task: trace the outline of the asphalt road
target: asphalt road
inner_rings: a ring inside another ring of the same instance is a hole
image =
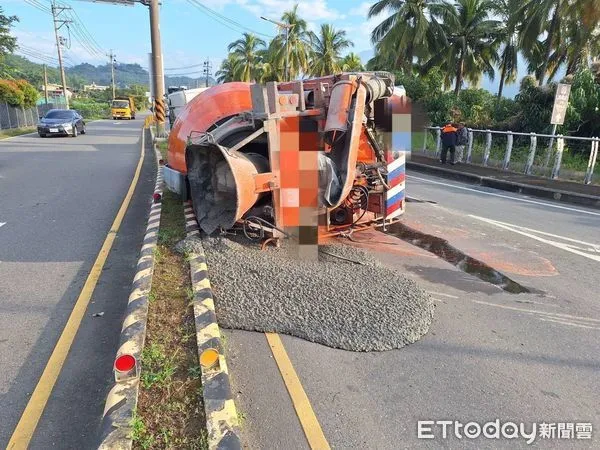
[[[527,448],[526,439],[460,439],[450,435],[444,440],[440,426],[434,429],[435,439],[417,439],[418,420],[476,422],[481,425],[489,421],[525,423],[528,432],[534,423],[555,423],[553,434],[558,437],[558,423],[592,423],[592,440],[576,439],[575,425],[572,439],[536,437],[535,448],[599,448],[600,444],[600,299],[597,277],[600,266],[600,211],[541,201],[519,195],[461,184],[410,172],[407,183],[407,194],[423,202],[409,202],[405,222],[422,232],[446,238],[453,246],[483,261],[528,289],[531,293],[513,294],[463,271],[421,249],[403,242],[387,247],[371,242],[362,245],[386,263],[411,277],[429,291],[436,302],[436,313],[430,332],[420,341],[403,349],[378,353],[354,353],[333,349],[288,336],[281,337],[331,448],[408,448]],[[227,330],[228,362],[238,405],[245,418],[241,436],[249,448],[308,448],[306,438],[263,334]]]
[[[129,187],[140,155],[142,120],[130,121],[97,121],[87,124],[87,134],[75,138],[40,138],[35,135],[0,141],[0,225],[0,269],[0,414],[0,449],[5,447],[37,383]],[[147,152],[138,186],[72,348],[33,437],[30,448],[54,448],[77,449],[94,448],[104,403],[111,379],[111,365],[117,346],[122,317],[127,301],[143,236],[153,188],[154,154]],[[103,317],[92,317],[102,311]]]

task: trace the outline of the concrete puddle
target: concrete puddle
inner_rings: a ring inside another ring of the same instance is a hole
[[[409,243],[432,253],[463,271],[484,281],[495,285],[507,292],[514,294],[529,293],[533,292],[531,289],[527,288],[480,260],[473,258],[450,244],[446,239],[419,231],[400,222],[393,225],[388,228],[388,233],[397,237]]]

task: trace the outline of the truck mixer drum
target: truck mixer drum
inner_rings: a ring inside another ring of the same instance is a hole
[[[207,143],[199,145],[190,145],[186,153],[186,162],[188,166],[188,177],[193,195],[192,200],[200,228],[209,235],[219,228],[229,229],[256,203],[263,194],[255,192],[255,176],[268,171],[269,165],[268,160],[262,155],[255,153],[244,153],[237,151],[232,151],[220,145]]]
[[[395,91],[393,75],[382,72],[358,72],[280,83],[255,84],[235,82],[212,87],[199,94],[183,110],[169,137],[169,162],[164,168],[165,181],[169,187],[191,198],[200,228],[208,234],[228,228],[251,216],[259,217],[274,225],[266,232],[277,238],[284,236],[283,230],[309,230],[323,236],[348,229],[391,224],[404,213],[405,155],[410,149],[410,105],[404,95]]]

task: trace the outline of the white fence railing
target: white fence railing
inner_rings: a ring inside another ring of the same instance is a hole
[[[589,145],[590,152],[582,181],[586,184],[591,183],[598,156],[600,138],[596,137],[592,138],[517,132],[468,129],[468,141],[466,145],[466,162],[470,164],[478,164],[484,166],[490,166],[493,149],[498,157],[495,161],[497,167],[507,171],[511,167],[511,163],[515,163],[514,152],[515,138],[519,140],[521,145],[520,149],[523,150],[525,142],[528,142],[526,155],[523,151],[519,152],[519,164],[523,173],[529,175],[535,172],[556,180],[560,174],[566,142],[569,148],[580,150],[582,155]],[[435,156],[439,157],[441,153],[441,127],[427,127],[423,141],[422,153],[432,153],[428,148],[428,137],[433,131],[435,144]],[[548,143],[542,156],[538,151],[539,141],[545,139]],[[474,160],[474,147],[476,140],[479,144],[479,161]],[[494,147],[495,140],[506,140],[503,145]],[[554,160],[551,169],[549,163]]]

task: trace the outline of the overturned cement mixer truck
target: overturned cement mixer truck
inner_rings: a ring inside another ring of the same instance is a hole
[[[235,82],[214,86],[201,93],[188,104],[178,117],[171,131],[168,144],[168,163],[164,168],[164,179],[170,189],[190,199],[200,228],[207,234],[230,229],[237,224],[248,225],[275,239],[289,233],[309,240],[374,226],[385,226],[397,220],[405,209],[405,153],[410,150],[411,122],[410,102],[395,86],[391,73],[350,73],[292,82],[270,82],[265,85]]]

